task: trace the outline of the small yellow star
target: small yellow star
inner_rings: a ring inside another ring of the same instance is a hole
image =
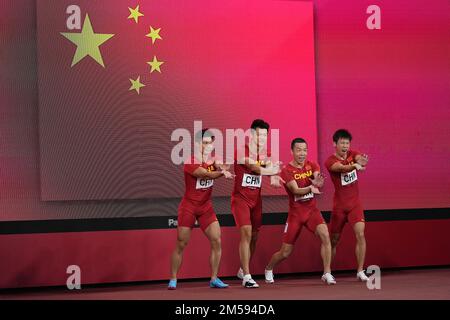
[[[130,91],[135,89],[138,94],[140,93],[140,89],[141,87],[145,87],[145,85],[140,82],[140,76],[138,76],[137,80],[129,79],[132,85],[131,86],[129,90]]]
[[[150,25],[150,33],[145,36],[151,38],[152,38],[152,44],[154,44],[157,38],[162,40],[162,38],[159,34],[161,28],[156,29],[156,30],[151,27]]]
[[[161,61],[158,61],[155,55],[153,58],[153,61],[147,62],[151,67],[151,73],[156,70],[157,71],[160,73],[161,73],[160,66],[165,62]]]
[[[139,11],[139,5],[137,5],[137,7],[135,9],[129,8],[130,14],[128,17],[128,19],[134,19],[137,24],[138,22],[138,18],[145,15],[140,12]]]

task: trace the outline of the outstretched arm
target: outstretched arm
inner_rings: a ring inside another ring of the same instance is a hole
[[[265,175],[270,176],[277,175],[280,171],[280,166],[281,162],[278,162],[275,164],[268,163],[270,164],[264,168],[256,164],[255,162],[248,158],[244,158],[244,162],[245,166],[253,172],[260,175]]]
[[[294,180],[289,181],[286,185],[291,192],[295,195],[301,196],[307,194],[311,192],[315,194],[321,194],[321,193],[318,188],[313,185],[307,186],[309,187],[299,188],[297,184]]]
[[[216,179],[224,175],[225,174],[221,171],[211,171],[211,172],[206,169],[202,167],[198,167],[192,174],[193,176],[197,178]]]
[[[355,163],[351,165],[343,165],[343,164],[339,162],[335,162],[330,168],[330,171],[335,172],[341,173],[345,173],[353,171],[354,169],[359,170],[365,170],[365,168],[361,165],[359,163]]]

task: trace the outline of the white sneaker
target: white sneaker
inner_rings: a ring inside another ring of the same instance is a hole
[[[268,283],[274,283],[274,281],[273,270],[265,270],[265,282]]]
[[[328,272],[324,274],[323,274],[322,278],[321,278],[324,283],[325,281],[328,285],[335,284],[336,284],[335,278],[330,274],[332,273],[328,273]]]
[[[237,274],[237,277],[242,280],[244,279],[244,275],[243,270],[244,269],[240,268]]]
[[[245,275],[243,281],[242,280],[242,285],[247,288],[258,288],[259,286],[251,277],[251,275]]]
[[[358,281],[367,282],[369,279],[365,274],[363,269],[362,271],[358,272],[356,276],[356,277]]]

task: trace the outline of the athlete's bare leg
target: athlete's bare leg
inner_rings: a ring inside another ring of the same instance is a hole
[[[265,269],[268,270],[273,270],[274,267],[281,262],[289,257],[293,250],[293,246],[292,244],[282,243],[280,250],[273,254],[270,261],[267,265]]]
[[[178,235],[177,238],[176,247],[172,254],[171,259],[171,279],[175,279],[177,278],[177,274],[181,265],[182,261],[182,256],[183,252],[189,241],[191,233],[191,228],[187,227],[178,227],[177,230]]]
[[[210,242],[211,248],[210,258],[211,272],[211,280],[217,278],[220,263],[221,255],[221,234],[219,222],[215,221],[208,226],[205,231],[205,235],[206,235]]]
[[[340,239],[341,234],[339,233],[332,233],[331,236],[331,243],[332,257],[332,261],[334,261],[336,253],[336,249]]]
[[[239,252],[241,264],[243,271],[244,275],[250,274],[249,265],[251,254],[252,231],[252,226],[250,225],[245,225],[240,227],[240,237]]]
[[[324,273],[331,273],[331,254],[332,250],[331,243],[327,226],[323,222],[323,224],[318,225],[316,229],[316,235],[320,238],[322,243],[321,246],[321,256],[323,261]]]
[[[364,231],[365,229],[365,223],[363,222],[357,222],[354,226],[354,230],[356,238],[356,244],[355,253],[357,261],[357,272],[359,272],[363,270],[366,251],[366,243]]]

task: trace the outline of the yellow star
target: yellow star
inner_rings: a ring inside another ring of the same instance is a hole
[[[115,35],[113,34],[99,34],[94,33],[88,14],[86,14],[81,33],[60,33],[62,35],[76,45],[77,47],[75,54],[72,61],[71,67],[72,67],[85,57],[88,56],[92,57],[94,60],[102,66],[105,67],[99,47],[102,44]]]
[[[152,44],[154,44],[157,38],[162,40],[162,38],[159,34],[161,28],[155,29],[157,30],[153,29],[150,25],[150,33],[145,36],[151,38],[152,38]]]
[[[153,61],[147,62],[151,67],[151,73],[156,70],[157,71],[160,73],[161,73],[160,66],[165,62],[159,61],[157,59],[155,55],[153,58]]]
[[[145,85],[140,82],[140,76],[138,76],[137,80],[129,79],[132,85],[131,86],[129,90],[130,91],[135,89],[138,94],[140,93],[140,89],[141,87],[145,87]]]
[[[129,8],[130,14],[128,17],[128,19],[134,19],[137,24],[138,22],[139,17],[144,16],[145,15],[140,12],[139,11],[139,5],[137,5],[137,7],[135,9]]]

